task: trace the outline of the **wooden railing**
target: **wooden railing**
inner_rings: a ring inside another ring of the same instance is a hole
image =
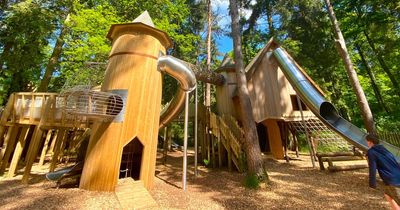
[[[6,106],[5,107],[3,112],[2,112],[0,124],[2,125],[21,124],[25,124],[45,126],[51,127],[52,126],[77,127],[85,127],[85,123],[83,125],[80,119],[79,122],[70,115],[63,112],[60,104],[57,104],[63,99],[56,93],[44,93],[22,92],[14,93],[10,96]]]
[[[244,132],[240,127],[235,119],[231,116],[223,116],[221,117],[210,111],[210,128],[214,136],[220,141],[221,141],[228,154],[228,167],[231,168],[230,164],[231,160],[239,171],[243,171],[243,167],[240,161],[243,155],[243,151],[240,143],[244,137]]]

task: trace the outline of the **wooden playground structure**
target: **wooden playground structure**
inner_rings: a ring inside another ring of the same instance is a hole
[[[79,187],[91,191],[123,191],[130,188],[120,185],[142,186],[147,189],[151,189],[154,183],[158,133],[160,126],[160,118],[162,87],[162,74],[158,69],[158,57],[171,47],[172,42],[166,33],[155,28],[149,17],[141,16],[132,23],[113,25],[107,36],[112,42],[112,47],[104,81],[99,91],[82,88],[71,89],[62,93],[12,93],[0,117],[0,130],[1,160],[0,173],[7,173],[7,177],[13,177],[19,167],[24,166],[23,182],[28,183],[33,164],[38,160],[38,164],[42,166],[46,159],[50,161],[49,172],[54,172],[58,162],[78,159],[77,154],[86,140],[88,145],[85,151],[84,161]],[[287,154],[289,138],[297,142],[297,132],[309,133],[306,124],[298,130],[294,125],[302,121],[318,120],[310,110],[301,102],[271,53],[278,45],[271,39],[246,68],[246,73],[253,111],[259,134],[259,140],[262,152],[269,153],[276,159],[288,158]],[[216,72],[225,79],[225,84],[216,86],[217,113],[213,113],[206,107],[199,105],[198,114],[198,132],[201,160],[208,159],[213,167],[222,167],[227,166],[229,170],[243,171],[244,155],[241,144],[245,134],[240,126],[240,113],[237,108],[238,102],[236,92],[236,78],[233,63],[227,59]],[[316,90],[323,94],[316,84],[308,77]],[[141,183],[120,180],[129,177]]]

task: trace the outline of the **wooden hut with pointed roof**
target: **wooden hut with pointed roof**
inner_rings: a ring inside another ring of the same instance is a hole
[[[284,159],[284,146],[288,136],[288,122],[302,119],[300,109],[303,111],[303,115],[307,118],[315,118],[314,114],[310,111],[306,107],[298,98],[295,91],[280,68],[278,63],[272,55],[272,51],[279,46],[272,38],[258,53],[245,69],[248,89],[252,106],[253,115],[256,123],[259,137],[260,146],[262,152],[270,152],[274,158],[280,159]],[[217,106],[219,114],[229,114],[236,117],[240,121],[236,107],[237,102],[236,97],[236,78],[234,66],[232,62],[224,61],[221,67],[217,71],[223,75],[227,81],[225,85],[217,87]],[[307,76],[316,89],[322,93],[318,86]]]

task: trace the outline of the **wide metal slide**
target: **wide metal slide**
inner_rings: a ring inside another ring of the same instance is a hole
[[[297,94],[312,112],[327,126],[331,129],[336,132],[353,145],[366,153],[368,149],[367,143],[365,139],[366,133],[362,130],[346,120],[338,114],[338,112],[332,103],[326,100],[324,96],[319,92],[315,88],[306,77],[295,62],[282,47],[278,47],[273,52],[274,57],[276,58],[284,74],[295,90]],[[399,163],[400,161],[400,148],[381,140],[381,144],[385,146],[396,158]]]

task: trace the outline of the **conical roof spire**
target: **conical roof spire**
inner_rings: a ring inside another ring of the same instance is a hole
[[[142,23],[152,27],[154,27],[154,24],[148,12],[146,11],[145,11],[135,19],[131,22],[136,23]]]

